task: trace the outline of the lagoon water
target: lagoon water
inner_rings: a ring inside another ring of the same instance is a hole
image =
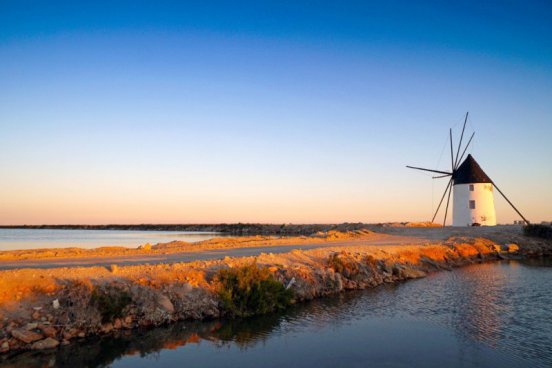
[[[45,248],[66,248],[70,247],[93,248],[103,246],[115,246],[136,247],[148,243],[152,244],[169,242],[175,240],[194,242],[221,236],[221,234],[205,232],[152,231],[116,230],[72,230],[50,229],[0,229],[0,250],[32,249]]]
[[[51,353],[28,352],[3,361],[10,366],[120,367],[170,367],[179,366],[202,367],[486,367],[552,367],[552,263],[541,261],[525,262],[505,261],[500,263],[479,264],[452,271],[433,274],[425,278],[363,291],[347,292],[340,295],[294,306],[284,313],[232,321],[187,322],[154,329],[122,333],[119,337],[96,338],[67,346]]]

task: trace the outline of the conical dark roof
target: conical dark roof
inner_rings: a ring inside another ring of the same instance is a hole
[[[454,185],[460,184],[483,183],[492,183],[492,180],[488,177],[475,160],[469,153],[467,157],[454,173]]]

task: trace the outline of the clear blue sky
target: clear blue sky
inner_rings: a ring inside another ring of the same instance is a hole
[[[0,0],[0,223],[101,223],[249,221],[272,222],[399,221],[428,219],[446,182],[432,182],[430,176],[403,168],[407,164],[446,169],[449,161],[445,147],[449,127],[453,127],[456,140],[466,111],[470,111],[468,131],[477,131],[471,154],[531,221],[552,220],[552,5],[548,1],[445,2],[441,1],[341,2],[140,2],[46,2]],[[502,199],[496,197],[498,222],[509,222],[517,217]]]

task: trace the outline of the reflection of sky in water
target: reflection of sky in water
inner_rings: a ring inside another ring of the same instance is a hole
[[[516,262],[468,266],[451,272],[441,272],[422,279],[395,285],[387,285],[371,290],[343,293],[337,296],[297,305],[280,315],[274,314],[242,320],[224,321],[188,322],[125,334],[117,338],[107,337],[79,345],[70,345],[57,351],[38,356],[34,353],[21,354],[12,364],[21,366],[52,362],[59,366],[166,367],[178,366],[225,367],[340,367],[552,367],[552,296],[549,286],[552,282],[552,267],[532,267]]]
[[[303,361],[299,366],[351,366],[371,363],[390,367],[413,366],[480,366],[485,367],[552,366],[552,296],[548,286],[552,281],[552,267],[531,267],[515,262],[475,265],[449,272],[441,272],[423,279],[363,292],[346,293],[334,298],[316,301],[285,315],[269,330],[258,329],[257,334],[235,328],[229,343],[221,343],[232,349],[252,350],[260,355],[269,352],[272,361],[286,365]],[[182,351],[178,357],[201,355],[189,347],[188,352]],[[209,361],[207,349],[203,348],[202,359]],[[129,359],[125,367],[138,363],[137,359]]]
[[[37,248],[50,248],[77,247],[90,248],[102,246],[120,246],[135,247],[147,243],[153,244],[178,240],[190,242],[195,242],[225,235],[204,232],[158,231],[136,231],[114,230],[70,230],[48,229],[0,229],[0,250],[28,249]]]

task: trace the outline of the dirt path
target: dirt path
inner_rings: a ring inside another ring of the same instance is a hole
[[[245,257],[258,255],[262,253],[270,253],[277,254],[289,252],[293,250],[309,250],[318,248],[354,246],[380,246],[424,244],[432,242],[424,237],[377,234],[368,238],[339,241],[328,241],[324,239],[313,243],[298,242],[282,245],[273,245],[269,243],[261,246],[240,246],[239,242],[235,247],[230,248],[208,249],[204,250],[199,249],[166,254],[161,253],[120,255],[114,256],[94,256],[55,258],[44,258],[13,260],[0,260],[0,270],[31,268],[85,267],[99,266],[151,264],[188,262],[200,260],[208,260],[221,259],[225,257]]]
[[[7,270],[37,268],[45,269],[63,267],[90,267],[95,266],[155,264],[214,260],[226,257],[239,257],[256,256],[262,253],[279,254],[289,252],[295,249],[306,250],[331,247],[368,246],[414,245],[441,242],[451,237],[483,237],[501,244],[515,241],[521,234],[521,226],[471,227],[420,228],[412,227],[373,226],[368,230],[358,230],[347,234],[333,231],[306,236],[286,237],[262,236],[219,238],[193,243],[177,241],[159,244],[145,248],[106,247],[91,249],[72,248],[58,249],[37,249],[0,252],[0,270]]]

